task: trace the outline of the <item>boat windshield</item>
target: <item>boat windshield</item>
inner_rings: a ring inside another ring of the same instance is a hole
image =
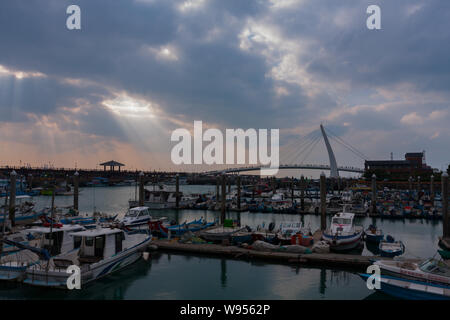
[[[333,218],[333,223],[338,224],[351,224],[351,219],[345,218]]]
[[[139,212],[135,210],[129,210],[126,215],[126,217],[137,217]]]
[[[445,274],[445,276],[449,276],[449,268],[443,263],[439,263],[438,261],[434,260],[427,260],[419,266],[422,271],[437,274]]]

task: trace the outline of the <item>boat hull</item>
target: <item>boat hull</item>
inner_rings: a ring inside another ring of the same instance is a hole
[[[145,240],[132,248],[126,250],[117,255],[90,265],[81,266],[81,286],[82,286],[106,276],[112,273],[120,270],[135,262],[142,257],[142,253],[151,241],[151,236]],[[64,289],[67,289],[67,280],[70,275],[63,270],[50,270],[46,271],[35,268],[29,268],[26,272],[26,277],[24,283],[35,286],[40,286]]]
[[[411,300],[450,300],[450,289],[447,287],[430,285],[425,283],[414,281],[409,281],[402,279],[391,277],[382,276],[379,290],[391,296],[402,299]],[[361,278],[366,281],[372,275],[368,274],[360,274]]]
[[[362,242],[362,232],[356,232],[355,234],[346,236],[335,236],[325,233],[323,234],[322,238],[329,243],[331,251],[336,252],[344,252],[353,250],[361,248]]]

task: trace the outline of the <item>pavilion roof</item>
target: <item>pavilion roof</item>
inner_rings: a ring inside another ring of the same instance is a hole
[[[116,161],[112,160],[110,161],[109,161],[99,164],[102,166],[125,166],[125,165]]]

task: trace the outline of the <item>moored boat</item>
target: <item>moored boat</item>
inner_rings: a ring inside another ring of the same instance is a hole
[[[68,235],[84,230],[83,226],[73,225],[68,225],[64,226],[51,228],[47,227],[38,227],[26,230],[30,233],[39,234],[40,238],[36,242],[29,245],[9,240],[4,241],[5,243],[16,246],[24,250],[19,251],[5,256],[0,259],[0,280],[20,280],[24,277],[27,267],[34,265],[40,262],[42,257],[48,258],[74,250],[77,251],[78,245],[76,240]]]
[[[414,280],[449,286],[450,288],[450,267],[445,262],[430,258],[419,262],[410,261],[380,260],[374,262],[373,264],[379,267],[382,275],[385,275]]]
[[[190,222],[189,223],[185,222],[182,224],[176,225],[164,226],[161,220],[154,221],[150,223],[150,229],[153,231],[158,231],[162,237],[168,237],[170,231],[171,236],[180,236],[189,231],[191,232],[195,232],[211,227],[216,223],[212,222],[207,222],[202,218]]]
[[[208,241],[216,241],[229,240],[231,236],[235,233],[246,230],[246,228],[244,227],[231,227],[220,226],[206,230],[204,230],[200,232],[200,236],[204,239]]]
[[[387,240],[382,240],[379,245],[379,247],[380,255],[384,257],[393,257],[398,256],[404,253],[405,249],[405,247],[402,241],[395,241],[395,239],[388,235],[386,239]]]
[[[122,224],[126,227],[131,228],[140,226],[148,224],[148,223],[152,218],[150,214],[149,208],[145,206],[141,206],[143,207],[138,207],[130,208],[123,218],[116,221],[121,224]]]
[[[26,276],[24,283],[31,285],[67,289],[67,280],[70,275],[66,271],[67,267],[74,265],[79,266],[81,273],[81,286],[122,269],[138,260],[152,240],[150,234],[136,233],[127,234],[124,230],[116,228],[97,228],[80,232],[74,234],[80,243],[80,247],[79,251],[74,251],[54,257],[47,261],[35,264],[26,268]]]
[[[378,243],[383,240],[384,236],[382,230],[373,225],[370,225],[369,228],[368,228],[364,231],[365,239],[367,242]]]
[[[360,226],[354,226],[354,213],[342,212],[333,216],[331,223],[331,227],[324,231],[322,238],[330,244],[330,250],[337,252],[351,251],[352,250],[361,248],[362,242],[363,228]]]
[[[388,276],[382,276],[379,278],[380,282],[380,288],[379,290],[387,294],[398,298],[410,300],[450,300],[450,287],[443,286],[426,283],[410,280]],[[369,274],[360,274],[360,276],[365,282],[371,275]]]

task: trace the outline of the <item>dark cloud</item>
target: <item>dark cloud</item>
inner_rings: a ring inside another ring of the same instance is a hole
[[[0,121],[27,121],[26,113],[60,115],[71,115],[75,121],[66,125],[72,129],[134,143],[117,118],[100,103],[105,99],[113,99],[119,91],[146,99],[158,105],[167,120],[163,123],[170,128],[179,119],[186,121],[201,120],[226,127],[287,128],[317,125],[323,118],[339,134],[356,136],[363,131],[394,132],[405,124],[400,122],[402,117],[413,112],[426,115],[422,110],[448,110],[448,84],[450,80],[450,31],[448,27],[450,3],[445,0],[421,1],[417,0],[377,1],[382,11],[382,31],[369,31],[366,27],[366,9],[373,1],[300,1],[298,5],[276,8],[266,1],[206,1],[182,13],[178,8],[183,1],[80,0],[74,1],[51,0],[45,2],[34,0],[0,1],[0,65],[10,70],[42,72],[46,77],[16,79],[12,75],[0,77],[0,109],[3,115]],[[276,39],[256,41],[256,34],[249,34],[247,40],[253,44],[250,50],[240,48],[242,31],[262,24],[268,30],[276,30]],[[80,5],[82,12],[82,31],[66,30],[66,7],[71,4]],[[427,97],[436,93],[436,98],[420,103],[404,97],[389,98],[378,93],[379,88],[395,94],[405,83],[414,94]],[[293,73],[290,79],[273,77],[272,71],[280,66],[287,52],[296,57],[283,70]],[[409,133],[417,135],[436,149],[443,142],[439,139],[429,140],[431,131],[404,129]],[[81,97],[89,107],[88,114],[62,111],[61,107],[77,109]],[[397,101],[402,106],[380,110],[371,106]],[[80,79],[88,84],[81,86],[64,82],[65,78]],[[174,56],[166,57],[160,52],[167,47]],[[366,104],[352,112],[340,110]]]

